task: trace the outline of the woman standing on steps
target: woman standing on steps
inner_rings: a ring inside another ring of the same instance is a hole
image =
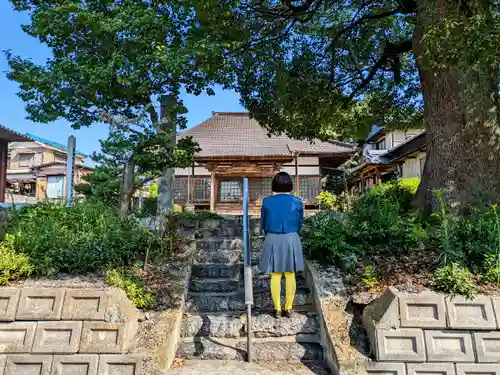
[[[304,261],[299,232],[302,226],[304,215],[302,199],[292,195],[293,183],[289,174],[285,172],[279,172],[273,177],[272,188],[273,195],[263,199],[260,220],[261,230],[266,234],[261,255],[259,267],[261,272],[271,274],[270,289],[275,311],[276,318],[280,318],[282,313],[281,298],[281,280],[284,273],[286,284],[286,302],[283,316],[290,317],[296,290],[295,272],[304,270]]]

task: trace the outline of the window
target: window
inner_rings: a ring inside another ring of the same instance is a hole
[[[211,187],[211,178],[193,178],[192,181],[194,185],[194,201],[209,201],[210,199]]]
[[[299,177],[300,187],[300,196],[306,200],[310,200],[314,199],[319,195],[320,191],[320,177]]]
[[[386,150],[386,140],[384,137],[382,140],[376,143],[376,150]]]
[[[239,201],[242,193],[241,182],[240,180],[228,180],[219,182],[218,196],[218,200],[224,202]]]
[[[67,156],[63,154],[56,154],[55,157],[55,161],[58,162],[65,162],[63,163],[67,162]]]
[[[22,167],[32,167],[34,164],[34,154],[19,154],[19,166]]]
[[[424,167],[425,165],[426,158],[425,156],[420,159],[420,176],[424,175],[423,174]]]
[[[273,180],[270,178],[253,178],[249,180],[249,199],[252,201],[256,201],[262,199],[266,196],[271,195],[272,191],[271,185]]]

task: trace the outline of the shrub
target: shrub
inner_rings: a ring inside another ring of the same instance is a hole
[[[41,203],[37,205],[23,208],[12,219],[9,225],[8,232],[13,238],[12,248],[16,253],[23,254],[29,258],[34,266],[34,272],[45,275],[53,275],[59,273],[81,274],[88,272],[101,272],[113,267],[125,267],[130,265],[138,259],[142,259],[146,250],[151,246],[155,252],[160,250],[162,243],[155,235],[132,219],[118,217],[114,209],[99,202],[86,201],[74,204],[72,208],[57,204]]]
[[[402,185],[396,182],[390,182],[371,189],[354,202],[351,210],[342,218],[337,214],[328,210],[322,211],[307,220],[302,234],[306,256],[324,262],[334,263],[345,269],[345,259],[352,259],[352,253],[358,255],[385,254],[397,254],[422,249],[427,239],[427,235],[422,225],[410,209],[410,203],[416,189],[413,184]]]
[[[145,290],[143,280],[138,276],[134,270],[123,271],[125,270],[112,269],[107,272],[106,283],[124,290],[128,297],[136,307],[140,308],[151,309],[155,307],[156,303],[156,299],[153,294]]]
[[[490,279],[500,264],[500,215],[496,204],[491,206],[477,205],[470,205],[450,210],[445,203],[441,192],[437,191],[436,196],[440,202],[440,212],[433,215],[433,225],[430,229],[433,243],[440,253],[440,263],[444,265],[452,263],[462,263],[468,267],[476,273],[488,274]]]
[[[7,234],[0,244],[0,285],[4,285],[13,280],[23,277],[28,277],[33,272],[34,268],[27,256],[16,252],[14,248],[15,239],[13,235]]]
[[[324,209],[341,212],[346,212],[352,207],[354,200],[355,202],[355,197],[349,193],[343,192],[339,195],[336,195],[330,192],[326,191],[322,191],[316,198],[320,203]]]
[[[457,263],[453,263],[437,269],[431,281],[431,285],[434,289],[448,294],[452,297],[457,295],[461,295],[471,299],[475,295],[475,287],[474,278],[471,272],[466,268],[461,266]]]
[[[347,253],[354,252],[356,249],[349,244],[348,237],[345,224],[336,213],[329,211],[322,211],[306,220],[302,233],[304,249],[307,256],[313,259],[323,262],[339,264],[341,260]]]
[[[410,203],[414,195],[414,191],[396,182],[390,182],[376,187],[361,196],[356,202],[347,217],[351,235],[358,243],[358,250],[362,253],[367,254],[377,252],[400,253],[402,250],[406,252],[421,249],[427,238],[426,232],[410,208]]]

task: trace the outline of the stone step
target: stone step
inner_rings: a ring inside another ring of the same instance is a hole
[[[285,338],[259,339],[254,339],[252,348],[253,352],[253,361],[257,362],[266,363],[302,361],[323,361],[323,351],[322,346],[316,343],[306,342],[297,342],[294,337],[283,337]],[[247,345],[246,339],[231,339],[200,337],[193,338],[184,338],[180,344],[177,353],[178,357],[189,359],[214,360],[237,360],[241,361],[246,360],[247,353],[246,349]]]
[[[216,264],[230,264],[239,263],[243,262],[243,252],[240,250],[233,250],[219,249],[215,251],[199,251],[195,256],[194,262],[200,264],[207,264],[211,263]]]
[[[240,291],[235,292],[221,293],[189,293],[186,302],[186,308],[191,311],[207,312],[230,311],[240,311],[245,309],[244,298],[244,292]],[[254,305],[261,310],[273,310],[273,305],[269,291],[255,289],[254,292]],[[301,288],[297,288],[294,304],[298,306],[305,305],[313,304],[311,292],[307,289]],[[285,298],[284,297],[285,292],[282,288],[282,304],[284,305]]]
[[[241,273],[242,265],[237,263],[233,264],[221,264],[207,263],[203,264],[199,263],[200,264],[193,264],[192,269],[192,277],[203,278],[232,278],[239,277]]]
[[[215,251],[220,250],[238,250],[243,251],[243,243],[241,238],[209,238],[207,239],[200,239],[196,240],[196,246],[197,250]]]
[[[191,278],[190,285],[190,291],[196,293],[215,292],[220,293],[237,291],[241,288],[241,284],[240,277],[235,277],[233,278]]]
[[[332,373],[329,369],[325,361],[298,361],[270,363],[261,363],[237,361],[198,360],[190,360],[183,363],[183,365],[172,369],[169,372],[170,375],[209,375],[222,374],[245,375],[331,375]],[[356,371],[357,375],[361,374],[361,372]],[[350,375],[355,372],[349,372]],[[347,375],[347,373],[342,374]]]
[[[225,238],[223,239],[242,238],[243,236],[243,231],[241,227],[234,227],[230,225],[225,225],[221,227],[211,228],[198,228],[195,232],[195,238],[198,239],[216,239],[214,238],[220,239]]]
[[[199,293],[208,292],[216,292],[220,293],[229,292],[234,292],[240,290],[244,290],[244,280],[241,274],[233,278],[200,278],[192,277],[190,283],[190,291]],[[266,276],[258,276],[253,279],[253,288],[257,290],[263,290],[270,291],[270,279]],[[298,275],[296,282],[298,288],[305,288],[307,287],[305,279],[302,276]],[[281,284],[282,290],[285,290],[285,280],[283,277]]]
[[[187,315],[183,318],[181,337],[208,336],[218,338],[236,338],[246,336],[248,324],[246,314],[239,313],[233,314],[228,313],[222,314],[201,313],[194,315]],[[285,318],[277,319],[272,315],[268,313],[252,313],[252,332],[254,337],[258,338],[290,336],[302,334],[317,334],[319,331],[318,315],[314,313],[303,313],[294,311],[290,318]]]

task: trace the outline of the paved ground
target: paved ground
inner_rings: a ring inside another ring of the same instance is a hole
[[[182,367],[171,369],[169,375],[254,375],[328,375],[329,373],[325,369],[317,368],[308,368],[306,365],[298,363],[266,364],[261,364],[231,361],[206,360],[204,361],[188,361],[184,363]]]

